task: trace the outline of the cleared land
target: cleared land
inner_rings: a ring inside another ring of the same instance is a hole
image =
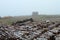
[[[58,15],[40,15],[38,16],[16,16],[12,18],[0,19],[0,23],[8,24],[12,24],[10,23],[14,22],[26,19],[31,18],[35,19],[34,20],[39,22],[47,20],[54,21],[58,21],[59,23],[60,19],[60,16]]]
[[[1,23],[4,23],[4,24],[0,24],[0,40],[60,40],[59,38],[60,38],[60,18],[59,18],[60,16],[52,16],[50,15],[50,16],[45,16],[44,14],[42,17],[40,14],[39,16],[19,16],[19,17],[13,17],[13,18],[2,18],[2,19],[0,19],[0,21]],[[10,25],[11,23],[13,23],[13,25]],[[46,20],[50,20],[50,21],[46,21]],[[9,25],[5,25],[5,24],[9,24]],[[16,22],[16,23],[13,23],[13,22]],[[32,22],[31,20],[33,20]],[[53,23],[52,21],[54,21]],[[32,18],[34,18],[32,19]],[[31,19],[30,19],[31,18]],[[17,22],[16,21],[17,21]],[[31,22],[30,21],[31,21]],[[42,22],[43,21],[43,22]],[[7,35],[7,36],[6,36]]]

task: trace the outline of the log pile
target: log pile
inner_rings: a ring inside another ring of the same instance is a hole
[[[60,40],[58,37],[60,37],[60,23],[56,22],[54,22],[54,23],[49,21],[47,22],[39,22],[41,23],[34,22],[32,18],[31,19],[27,19],[22,21],[18,21],[14,23],[11,24],[13,25],[10,25],[0,24],[0,40]],[[25,23],[29,21],[30,21],[29,23]],[[22,26],[22,24],[23,24],[23,25]]]

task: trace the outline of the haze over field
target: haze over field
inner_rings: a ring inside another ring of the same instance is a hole
[[[38,11],[39,13],[39,14],[52,15],[57,15],[55,14],[59,15],[60,13],[60,0],[0,0],[0,16],[16,16],[27,15],[31,15],[33,11]]]

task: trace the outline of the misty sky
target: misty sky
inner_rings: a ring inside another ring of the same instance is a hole
[[[47,14],[52,15],[54,14],[57,15],[55,14],[59,15],[60,13],[60,0],[0,0],[0,16],[10,16],[8,15],[13,16],[28,15],[31,15],[33,11],[38,11],[40,15],[41,14],[49,15]]]

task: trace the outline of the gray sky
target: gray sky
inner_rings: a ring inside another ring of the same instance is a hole
[[[38,11],[40,15],[41,14],[44,14],[49,15],[47,14],[51,15],[55,14],[56,16],[56,14],[59,15],[60,13],[60,0],[0,0],[0,16],[10,16],[8,15],[13,16],[28,15],[31,15],[33,11]]]

